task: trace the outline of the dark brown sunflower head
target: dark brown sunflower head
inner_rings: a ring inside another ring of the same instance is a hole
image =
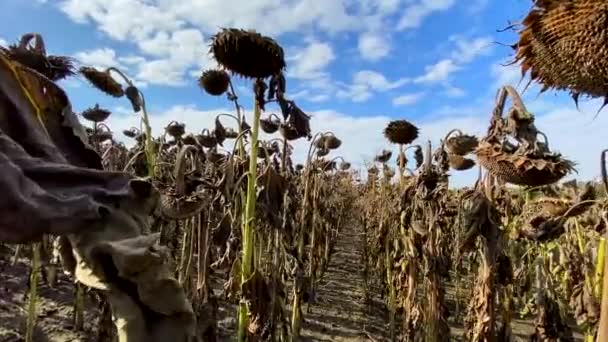
[[[167,125],[165,129],[166,133],[177,139],[184,135],[185,133],[185,124],[176,122],[177,121],[173,121]]]
[[[387,126],[384,131],[384,136],[392,143],[405,145],[410,143],[414,141],[418,136],[418,128],[409,122],[405,120],[397,120],[389,122]]]
[[[281,123],[279,129],[280,134],[287,140],[291,141],[296,140],[302,137],[302,136],[298,130],[290,124],[288,123]]]
[[[44,74],[46,76],[50,79],[54,81],[62,80],[75,74],[74,60],[72,58],[64,56],[56,56],[52,55],[48,57],[48,68]]]
[[[325,147],[325,141],[327,137],[325,135],[321,135],[321,136],[316,139],[315,139],[313,143],[315,147],[320,149]]]
[[[236,139],[238,136],[238,132],[236,131],[232,128],[226,128],[225,137],[227,139]]]
[[[266,142],[259,142],[258,147],[258,156],[261,158],[269,158],[273,155],[278,152],[274,145]]]
[[[202,130],[201,134],[197,135],[196,138],[199,143],[203,146],[208,148],[212,148],[216,146],[217,144],[217,140],[216,140],[214,135],[210,133],[208,129],[206,129],[206,128]]]
[[[463,134],[460,134],[449,137],[446,141],[445,144],[450,153],[459,155],[463,156],[468,154],[474,151],[478,144],[478,140],[475,136]]]
[[[140,93],[137,87],[130,85],[125,90],[125,94],[126,96],[129,100],[132,105],[133,111],[137,113],[138,112],[142,109],[143,103]]]
[[[74,66],[73,59],[65,56],[47,56],[44,42],[41,35],[32,33],[23,35],[18,45],[11,45],[7,48],[0,48],[8,57],[24,66],[36,71],[53,81],[58,81],[74,74]],[[31,41],[34,44],[30,45]]]
[[[199,86],[207,93],[213,96],[219,96],[225,93],[228,89],[230,81],[230,77],[227,72],[223,70],[214,69],[210,69],[203,72],[198,81]]]
[[[281,123],[280,120],[276,114],[271,114],[268,118],[260,120],[260,126],[264,132],[268,134],[272,134],[276,132],[278,130]]]
[[[216,117],[215,122],[215,127],[212,134],[213,134],[218,145],[223,146],[223,142],[226,140],[227,136],[227,131],[219,119],[219,117]]]
[[[121,84],[114,79],[109,72],[105,71],[100,71],[94,68],[90,67],[81,67],[79,71],[90,83],[98,89],[107,94],[114,97],[122,97],[124,94],[124,90]]]
[[[86,120],[94,122],[102,122],[106,120],[111,114],[111,112],[110,111],[103,108],[100,108],[98,104],[97,104],[93,107],[89,108],[82,112],[82,115]]]
[[[87,132],[89,132],[91,140],[96,143],[101,143],[106,141],[112,139],[113,135],[111,131],[108,126],[102,123],[97,123],[96,125],[96,129],[94,130],[90,128],[87,129]]]
[[[281,46],[273,39],[262,35],[256,32],[233,28],[225,28],[212,37],[210,51],[213,55],[216,61],[224,68],[236,74],[249,78],[266,78],[277,74],[283,70],[286,66],[284,58],[284,52]]]
[[[456,170],[461,171],[471,169],[475,164],[474,160],[467,158],[457,154],[448,153],[449,166],[453,169]]]
[[[324,142],[324,146],[325,148],[330,150],[334,150],[340,147],[342,143],[342,141],[334,135],[332,134],[328,134]]]
[[[416,146],[414,155],[415,157],[416,164],[416,168],[420,168],[422,165],[424,161],[424,157],[422,149],[420,146]]]
[[[134,127],[131,127],[131,128],[127,130],[123,130],[123,135],[130,138],[135,138],[140,135],[140,130]]]
[[[331,149],[324,148],[320,148],[322,149],[317,149],[316,153],[318,157],[323,157],[329,154],[330,150]]]
[[[375,160],[376,162],[385,163],[389,161],[392,155],[392,152],[388,150],[383,150],[380,154],[376,155]]]

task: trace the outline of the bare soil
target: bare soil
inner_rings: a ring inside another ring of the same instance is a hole
[[[302,327],[302,341],[389,341],[389,333],[387,309],[378,289],[371,291],[369,301],[365,301],[361,250],[362,244],[361,232],[354,227],[342,232],[328,268],[317,290],[314,303],[304,308],[305,318]],[[54,287],[49,287],[39,276],[38,318],[34,341],[56,341],[60,342],[97,341],[100,312],[92,298],[87,297],[86,309],[83,329],[79,330],[74,329],[73,320],[75,288],[69,278],[58,271],[58,278]],[[11,259],[15,250],[0,246],[0,342],[9,342],[23,341],[25,328],[27,303],[25,295],[28,289],[29,265],[27,255],[23,255],[14,265]],[[223,341],[233,340],[236,322],[236,305],[220,300],[217,314],[218,322],[218,338]],[[532,320],[514,320],[512,327],[516,341],[525,341],[534,328]],[[454,287],[450,283],[447,289],[448,304],[452,313],[464,314],[466,303],[459,303],[459,309],[455,312],[456,300]],[[463,330],[458,317],[451,317],[452,341],[461,341]],[[215,279],[216,295],[219,291],[221,284]],[[582,340],[579,334],[576,340]]]
[[[81,341],[93,341],[89,337],[96,326],[98,311],[91,301],[87,301],[83,329],[79,331],[74,329],[72,316],[74,311],[75,286],[64,273],[58,272],[58,278],[53,288],[46,285],[41,277],[39,277],[38,288],[38,315],[36,329],[34,333],[34,339],[41,342],[50,341],[72,342]],[[27,316],[27,303],[28,281],[30,270],[28,259],[20,257],[14,265],[11,260],[14,251],[4,248],[0,253],[0,342],[12,342],[23,341]]]

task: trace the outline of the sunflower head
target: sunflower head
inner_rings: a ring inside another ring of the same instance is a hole
[[[223,70],[211,69],[203,72],[198,81],[199,85],[204,91],[213,96],[218,96],[224,94],[228,89],[230,82],[230,76]]]
[[[103,108],[100,108],[98,104],[97,103],[94,107],[86,109],[86,110],[82,112],[82,116],[87,120],[94,122],[102,122],[106,120],[111,114],[111,112],[110,111]]]
[[[124,90],[121,84],[116,81],[107,71],[100,71],[94,68],[90,67],[81,67],[79,71],[90,83],[98,89],[111,96],[116,97],[122,97],[124,94]]]
[[[47,56],[44,41],[41,35],[34,33],[23,35],[18,45],[11,45],[6,48],[0,47],[0,50],[4,52],[8,57],[24,66],[36,71],[53,81],[58,81],[74,74],[74,63],[72,58],[64,56]]]
[[[418,128],[409,122],[405,120],[397,120],[389,122],[387,126],[384,131],[384,135],[391,143],[398,144],[408,144],[415,140],[418,136]]]
[[[281,72],[286,66],[284,58],[284,52],[281,46],[273,39],[262,35],[256,32],[233,28],[225,28],[212,37],[212,41],[210,47],[210,51],[218,63],[227,70],[247,78],[266,78],[272,76]]]
[[[576,102],[581,94],[594,98],[598,97],[608,99],[608,84],[605,80],[608,66],[608,51],[605,44],[608,20],[606,14],[608,7],[607,1],[595,0],[567,1],[563,0],[537,0],[528,14],[523,20],[518,42],[513,46],[516,53],[515,61],[520,63],[522,75],[529,74],[531,79],[542,85],[542,91],[552,89],[569,91]]]

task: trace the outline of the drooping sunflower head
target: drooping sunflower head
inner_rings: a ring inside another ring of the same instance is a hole
[[[396,120],[388,123],[388,124],[384,131],[384,135],[391,143],[398,144],[408,144],[414,141],[418,136],[418,128],[409,122],[405,120]]]
[[[262,35],[257,32],[233,28],[225,28],[212,37],[210,51],[213,55],[216,61],[224,68],[234,73],[247,78],[266,78],[279,73],[286,67],[283,48],[273,39]]]
[[[11,45],[6,48],[0,46],[0,51],[4,52],[11,59],[18,62],[24,66],[36,71],[53,81],[64,79],[74,74],[74,61],[71,57],[47,55],[44,41],[41,35],[36,33],[28,33],[21,37],[19,44],[15,45]]]
[[[79,71],[91,84],[100,90],[109,95],[115,97],[122,97],[124,94],[124,90],[121,84],[116,81],[109,72],[105,71],[101,71],[91,67],[81,67]]]
[[[605,38],[608,33],[608,15],[608,2],[600,0],[536,0],[534,5],[522,22],[523,27],[519,33],[519,40],[514,46],[516,53],[515,61],[519,62],[523,76],[529,73],[531,79],[542,85],[543,89],[569,90],[576,102],[581,94],[594,98],[598,97],[608,99],[608,49],[606,49]]]
[[[213,96],[218,96],[224,94],[228,89],[230,81],[230,76],[223,70],[211,69],[203,72],[198,81],[199,85],[204,91]]]
[[[106,120],[111,114],[109,110],[102,108],[97,104],[94,107],[86,109],[86,110],[82,112],[82,116],[87,120],[94,122],[102,122]]]

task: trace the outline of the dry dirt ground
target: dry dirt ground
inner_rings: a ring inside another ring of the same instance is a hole
[[[317,291],[315,304],[311,305],[309,312],[305,306],[305,320],[303,324],[302,341],[388,341],[387,309],[377,290],[372,292],[369,304],[365,304],[363,286],[363,271],[361,265],[361,236],[359,231],[355,228],[343,231],[327,271]],[[49,288],[40,280],[38,321],[35,336],[35,341],[96,341],[99,312],[91,300],[87,300],[87,307],[83,330],[75,332],[72,321],[74,296],[74,285],[60,272],[55,288]],[[12,250],[2,250],[0,245],[0,342],[11,341],[22,341],[26,314],[25,296],[29,269],[26,258],[20,258],[14,266],[11,261]],[[236,306],[221,301],[218,313],[218,338],[223,341],[230,341],[234,335]],[[529,334],[533,332],[533,324],[531,320],[516,320],[513,324],[515,341],[526,341]],[[451,318],[452,336],[451,341],[461,341],[462,327]],[[448,288],[448,304],[452,313],[455,306],[453,289]]]

